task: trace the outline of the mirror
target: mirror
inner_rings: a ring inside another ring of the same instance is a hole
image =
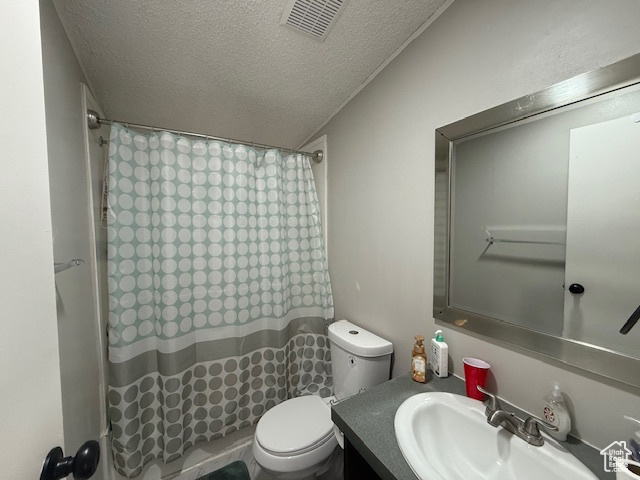
[[[640,54],[595,71],[590,72],[436,130],[434,305],[434,316],[439,323],[475,333],[640,388],[640,325],[633,326],[640,313],[640,61]]]

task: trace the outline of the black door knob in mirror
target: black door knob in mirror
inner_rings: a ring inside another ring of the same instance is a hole
[[[584,293],[585,289],[582,285],[577,283],[574,283],[569,286],[569,292],[575,295]]]

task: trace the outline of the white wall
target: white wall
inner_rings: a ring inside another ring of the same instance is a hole
[[[413,334],[430,334],[437,328],[432,317],[432,289],[434,201],[434,129],[470,115],[640,52],[640,37],[637,33],[640,3],[634,0],[597,1],[573,0],[541,0],[534,2],[519,0],[456,0],[424,33],[413,42],[318,133],[327,135],[332,158],[328,176],[330,270],[337,318],[347,318],[393,341],[396,351],[395,376],[408,372]],[[445,329],[456,374],[462,375],[462,356],[478,356],[490,362],[499,395],[527,410],[539,413],[541,399],[556,378],[563,384],[575,411],[574,432],[587,441],[602,447],[614,440],[623,440],[629,431],[621,416],[625,413],[637,415],[640,397],[579,372],[556,366],[471,336]]]
[[[0,211],[2,220],[0,230],[0,300],[3,332],[0,336],[0,378],[3,384],[0,399],[0,437],[2,441],[0,460],[3,479],[38,478],[43,461],[50,448],[63,444],[58,351],[49,194],[43,84],[38,4],[34,2],[0,2],[0,125],[2,173],[0,177]]]
[[[51,1],[40,0],[46,116],[54,255],[57,263],[76,258],[82,258],[86,263],[56,275],[57,309],[63,407],[64,415],[65,454],[72,455],[82,443],[90,439],[98,440],[104,421],[103,375],[100,368],[101,352],[98,339],[97,286],[94,280],[95,270],[92,215],[85,147],[82,84],[84,76]],[[101,158],[97,158],[96,170],[102,174]]]

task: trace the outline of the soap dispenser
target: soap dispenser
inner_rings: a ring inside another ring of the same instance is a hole
[[[569,432],[571,428],[571,419],[558,382],[554,382],[553,388],[548,395],[544,398],[543,417],[551,424],[557,427],[557,431],[548,430],[547,433],[559,441],[566,441]]]
[[[412,353],[411,374],[414,381],[422,383],[426,383],[426,377],[427,359],[424,344],[424,336],[420,335],[416,335],[415,338],[416,341],[414,345]]]

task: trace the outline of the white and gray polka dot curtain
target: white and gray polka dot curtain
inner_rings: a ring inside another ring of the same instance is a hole
[[[130,478],[138,475],[145,464],[156,457],[171,462],[196,443],[211,440],[256,423],[265,411],[288,397],[306,394],[331,395],[332,387],[326,327],[333,319],[333,305],[316,192],[308,159],[300,155],[285,156],[275,149],[260,153],[244,145],[189,139],[162,131],[144,135],[114,123],[110,134],[108,186],[109,383],[109,411],[112,430],[112,448],[116,470]]]

